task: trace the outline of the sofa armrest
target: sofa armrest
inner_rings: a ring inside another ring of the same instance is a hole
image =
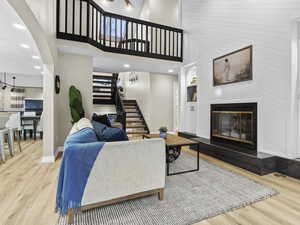
[[[96,203],[126,196],[151,190],[164,188],[165,184],[165,162],[166,158],[165,153],[165,143],[163,139],[147,139],[143,140],[116,142],[105,143],[95,162],[86,186],[82,201],[82,206]]]

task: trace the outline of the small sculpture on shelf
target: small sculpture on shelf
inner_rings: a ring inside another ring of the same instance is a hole
[[[167,127],[161,127],[159,128],[160,136],[160,137],[166,139],[167,138],[167,134],[168,130]]]

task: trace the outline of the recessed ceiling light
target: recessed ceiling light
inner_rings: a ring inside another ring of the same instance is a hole
[[[130,68],[130,65],[128,64],[124,64],[125,69],[126,68]]]
[[[175,71],[173,69],[169,69],[168,71],[169,73],[173,73]]]
[[[18,29],[20,30],[24,30],[27,28],[25,26],[17,23],[14,23],[13,26]]]
[[[39,66],[34,66],[35,69],[40,70],[42,68]]]
[[[21,44],[19,45],[23,48],[29,49],[31,47],[29,45],[25,44]]]
[[[40,59],[40,57],[36,55],[33,55],[32,58],[35,59]]]

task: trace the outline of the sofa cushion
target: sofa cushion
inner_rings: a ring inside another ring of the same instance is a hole
[[[95,112],[92,117],[92,120],[95,121],[96,121],[105,125],[109,127],[111,127],[111,123],[107,115],[97,115]]]
[[[113,127],[109,127],[103,124],[96,121],[92,121],[92,124],[99,140],[99,141],[110,142],[123,141],[127,141],[129,140],[126,134],[122,129]]]

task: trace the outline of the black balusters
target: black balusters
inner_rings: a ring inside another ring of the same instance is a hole
[[[178,61],[182,61],[183,55],[183,44],[184,38],[183,31],[180,29],[137,19],[106,12],[93,0],[57,0],[57,38],[85,42],[89,43],[105,51],[154,58]]]
[[[112,43],[112,19],[113,18],[109,17],[109,46],[111,47],[112,46],[111,41]]]
[[[68,33],[68,28],[67,30],[68,26],[68,0],[65,0],[65,33]]]
[[[80,12],[78,13],[80,13],[79,20],[79,33],[81,37],[82,33],[82,0],[80,0],[80,7],[79,5],[80,10],[79,8]]]

